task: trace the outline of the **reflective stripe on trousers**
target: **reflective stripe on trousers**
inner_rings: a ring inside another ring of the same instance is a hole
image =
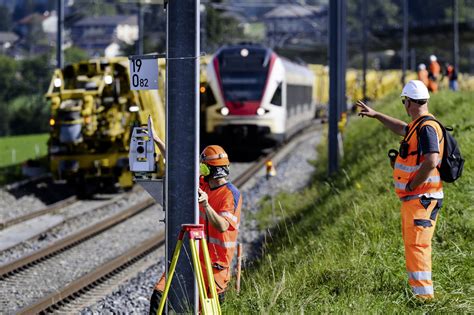
[[[401,210],[402,228],[402,236],[404,241],[406,264],[406,268],[408,273],[409,283],[415,295],[430,298],[434,296],[434,293],[431,270],[431,242],[436,224],[437,213],[441,206],[443,200],[421,198],[411,200],[402,202]]]

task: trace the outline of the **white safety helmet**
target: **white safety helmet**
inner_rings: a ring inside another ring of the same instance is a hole
[[[418,80],[410,80],[404,87],[401,94],[401,97],[407,97],[414,100],[420,100],[429,99],[430,97],[428,90],[426,86],[422,81]]]
[[[418,69],[421,70],[426,70],[426,65],[424,63],[420,63],[422,64],[419,64]]]
[[[433,62],[437,61],[437,57],[434,55],[430,55],[430,61]]]

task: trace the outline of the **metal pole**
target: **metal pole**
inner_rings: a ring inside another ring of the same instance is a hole
[[[470,46],[469,49],[469,72],[471,75],[474,74],[474,46]]]
[[[368,11],[367,0],[362,0],[362,14],[363,30],[362,32],[363,36],[362,41],[363,59],[363,63],[362,67],[363,73],[363,98],[365,102],[367,99],[367,84],[366,80],[367,70],[367,51],[368,25],[367,21],[368,15]]]
[[[143,6],[140,1],[137,3],[138,9],[137,15],[138,23],[138,41],[136,49],[137,49],[137,54],[142,56],[143,52],[143,46],[144,26],[144,11]]]
[[[452,4],[453,14],[453,45],[453,64],[455,71],[459,72],[459,67],[458,69],[459,63],[459,34],[458,19],[459,13],[458,0],[453,0]]]
[[[199,19],[200,0],[170,0],[167,7],[167,69],[166,73],[167,97],[167,111],[166,134],[167,147],[166,154],[167,167],[166,172],[166,225],[167,229],[166,246],[166,259],[168,263],[177,242],[177,238],[182,224],[187,223],[198,223],[197,189],[198,185],[199,127]],[[182,255],[177,264],[175,276],[171,284],[169,300],[176,313],[197,312],[197,291],[193,271],[186,255]]]
[[[410,69],[413,71],[417,71],[416,62],[416,50],[413,48],[411,48],[410,51]]]
[[[405,84],[406,76],[407,65],[408,49],[408,0],[403,0],[403,31],[402,52],[402,82],[403,86]]]
[[[57,41],[56,45],[57,51],[56,49],[57,67],[59,69],[63,68],[63,35],[64,15],[64,11],[63,0],[57,0]]]
[[[338,122],[340,114],[345,104],[345,22],[346,18],[345,13],[346,0],[332,0],[329,5],[329,53],[330,75],[329,127],[329,162],[328,169],[330,176],[338,170],[339,162],[338,137]]]
[[[340,119],[342,113],[347,111],[346,86],[346,60],[347,62],[346,53],[346,0],[341,0],[341,6],[339,13],[339,21],[340,29],[338,33],[339,40],[338,40],[340,47],[338,55],[338,60],[339,68],[338,66],[339,76],[338,92],[339,96],[339,106],[338,119]]]
[[[206,4],[201,4],[200,8],[201,14],[201,48],[205,53],[207,50],[207,9],[205,5]]]

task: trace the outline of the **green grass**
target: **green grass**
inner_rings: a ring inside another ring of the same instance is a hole
[[[316,312],[355,313],[424,313],[428,312],[445,313],[474,313],[474,173],[472,169],[474,156],[474,92],[455,93],[443,92],[432,97],[430,104],[431,112],[447,125],[455,126],[454,134],[460,145],[466,162],[463,176],[457,183],[445,185],[445,201],[439,216],[433,243],[433,275],[436,299],[431,302],[424,303],[414,299],[407,282],[399,213],[400,203],[392,189],[391,170],[386,153],[391,148],[397,148],[400,138],[383,128],[381,124],[369,118],[352,117],[345,136],[345,156],[340,173],[331,180],[325,176],[327,160],[324,145],[320,149],[322,158],[315,162],[317,170],[312,185],[299,194],[281,194],[276,199],[276,213],[284,219],[276,226],[272,226],[270,201],[266,200],[259,218],[261,225],[271,229],[260,260],[244,270],[242,277],[242,290],[239,296],[231,289],[222,308],[224,313],[303,313],[311,314]],[[408,120],[398,96],[393,94],[376,105],[380,111]]]
[[[47,154],[47,146],[48,134],[40,134],[36,135],[14,136],[0,138],[0,167],[10,166],[16,164],[26,161],[26,160],[41,157]]]

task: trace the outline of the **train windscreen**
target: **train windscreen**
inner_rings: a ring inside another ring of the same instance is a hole
[[[241,53],[242,48],[222,51],[218,58],[221,79],[225,100],[233,102],[252,101],[257,101],[261,99],[265,85],[270,61],[268,51],[263,49],[247,49],[247,55]]]

